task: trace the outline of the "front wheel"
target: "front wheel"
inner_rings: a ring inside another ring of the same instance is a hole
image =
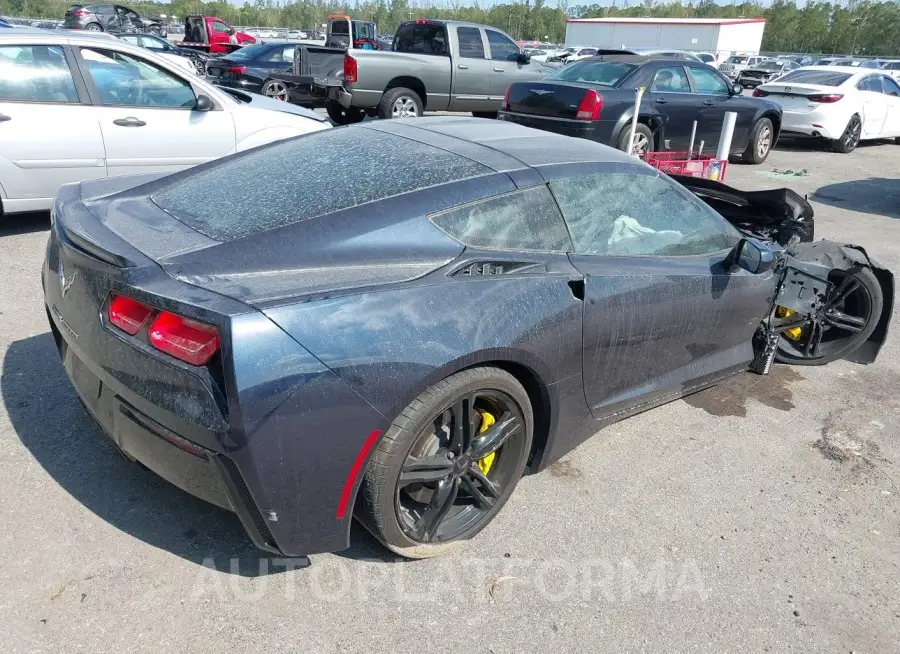
[[[869,337],[875,329],[882,313],[884,300],[882,290],[873,272],[867,268],[858,268],[850,270],[834,270],[828,275],[833,287],[821,310],[813,316],[800,318],[792,310],[779,306],[775,313],[775,321],[772,326],[780,336],[775,358],[780,362],[798,365],[823,365],[847,356],[860,347]]]
[[[511,495],[524,470],[532,443],[533,415],[527,393],[518,381],[505,371],[490,366],[461,371],[429,387],[404,409],[378,444],[367,467],[361,491],[362,497],[360,520],[389,550],[408,558],[429,558],[460,548],[491,522]]]
[[[761,164],[767,159],[774,141],[774,130],[772,121],[767,118],[761,118],[753,127],[748,145],[742,156],[744,162],[750,164]]]
[[[390,89],[384,93],[378,107],[378,115],[381,119],[414,118],[422,116],[423,112],[423,106],[422,101],[417,93],[409,89],[400,87]]]
[[[330,119],[337,125],[347,125],[361,122],[366,116],[364,111],[353,107],[346,109],[336,102],[328,102],[326,105],[326,111]]]

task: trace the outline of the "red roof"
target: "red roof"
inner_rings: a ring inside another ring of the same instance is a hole
[[[612,23],[623,24],[683,24],[706,25],[724,25],[754,23],[766,23],[766,18],[729,19],[707,18],[658,18],[646,17],[638,18],[616,17],[614,18],[567,18],[565,22],[576,23],[603,23],[608,24]]]

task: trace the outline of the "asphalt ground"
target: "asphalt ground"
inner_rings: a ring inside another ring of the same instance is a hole
[[[720,386],[608,427],[542,474],[525,478],[497,519],[464,552],[433,561],[401,562],[390,557],[361,528],[354,528],[350,550],[312,557],[312,567],[299,570],[254,550],[235,517],[183,493],[152,474],[119,458],[89,420],[64,375],[45,320],[39,275],[48,229],[46,214],[6,218],[0,225],[0,392],[0,641],[6,651],[151,651],[458,652],[745,651],[896,652],[900,638],[900,339],[895,328],[877,362],[867,367],[841,361],[824,367],[775,367],[770,376],[741,375]],[[761,166],[730,165],[726,181],[747,190],[787,186],[810,196],[816,210],[817,236],[864,245],[882,263],[900,272],[900,144],[865,144],[849,156],[830,153],[818,146],[782,143]]]

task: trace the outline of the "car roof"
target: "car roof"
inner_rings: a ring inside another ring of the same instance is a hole
[[[568,163],[603,163],[638,164],[636,159],[621,151],[584,139],[577,139],[527,127],[514,123],[462,116],[438,116],[413,120],[377,121],[362,123],[354,127],[382,131],[454,152],[497,172],[507,172],[518,169]]]

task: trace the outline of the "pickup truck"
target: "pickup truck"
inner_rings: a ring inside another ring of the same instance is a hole
[[[471,112],[478,117],[496,117],[510,83],[538,80],[556,69],[531,60],[508,35],[493,27],[463,22],[426,19],[403,22],[395,33],[391,51],[349,49],[343,59],[343,69],[315,82],[325,96],[328,115],[337,124],[360,122],[366,115],[393,118],[420,116],[426,108],[432,111]]]
[[[256,43],[256,39],[252,36],[236,30],[222,19],[217,17],[193,15],[185,18],[185,33],[184,40],[175,44],[181,48],[203,51],[212,54],[222,54],[231,52],[245,45]]]

